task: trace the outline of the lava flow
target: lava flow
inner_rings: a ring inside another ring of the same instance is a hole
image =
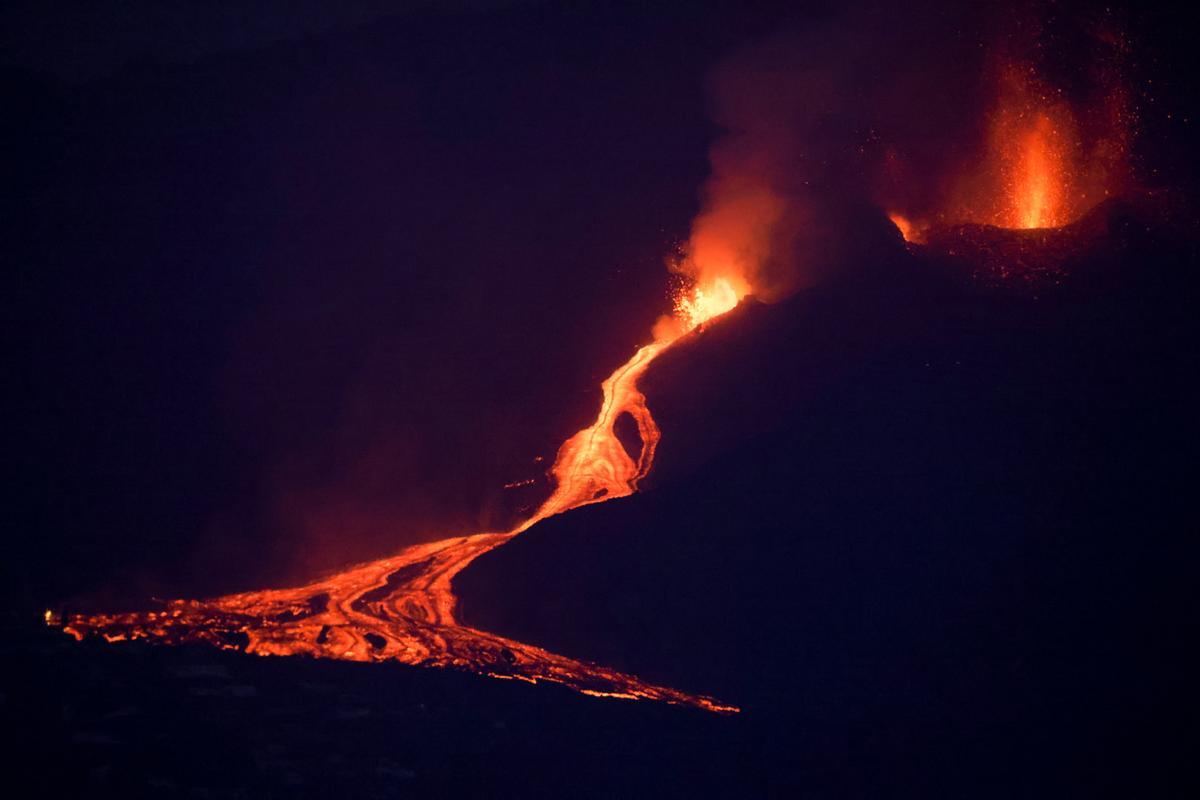
[[[169,643],[200,642],[262,655],[298,655],[360,661],[393,660],[412,665],[460,669],[503,679],[556,682],[589,695],[665,701],[720,712],[737,712],[737,707],[649,683],[602,666],[575,660],[463,625],[457,620],[452,578],[475,559],[546,518],[586,505],[632,494],[651,467],[660,433],[636,384],[651,362],[683,334],[735,306],[740,298],[727,280],[719,279],[695,288],[677,304],[675,325],[656,327],[656,341],[644,346],[602,383],[602,404],[595,422],[562,443],[551,471],[556,489],[531,517],[508,532],[480,534],[412,546],[394,556],[357,566],[302,587],[241,593],[204,601],[174,600],[159,611],[122,614],[73,615],[63,628],[80,640],[94,634],[110,642],[143,639]],[[625,412],[635,419],[643,445],[637,459],[631,457],[614,432],[614,423]]]

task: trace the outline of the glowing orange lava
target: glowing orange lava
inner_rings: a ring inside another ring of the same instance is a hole
[[[905,216],[898,213],[889,213],[888,216],[891,222],[897,227],[905,241],[919,243],[922,239],[920,232],[916,225]]]
[[[693,328],[708,320],[732,310],[741,299],[730,280],[722,277],[714,279],[709,285],[697,285],[691,293],[681,295],[676,304],[677,315],[684,320],[688,328]]]
[[[729,282],[698,286],[677,302],[678,327],[638,350],[602,384],[602,404],[595,422],[562,443],[551,471],[556,488],[532,516],[509,532],[480,534],[408,547],[395,556],[356,566],[302,587],[241,593],[204,601],[174,600],[157,612],[71,616],[63,628],[78,639],[97,634],[109,642],[143,639],[172,643],[196,641],[262,655],[298,655],[360,661],[395,660],[406,664],[467,670],[497,678],[556,682],[593,696],[656,700],[719,712],[737,712],[737,707],[641,681],[635,677],[465,626],[457,618],[452,579],[476,558],[547,518],[582,506],[632,494],[651,467],[660,433],[636,384],[654,359],[681,335],[733,307],[740,300]],[[635,460],[614,433],[614,422],[625,412],[636,421],[643,445]]]
[[[1128,154],[1134,121],[1123,87],[1112,80],[1089,101],[1072,105],[1065,92],[1040,79],[1031,65],[1018,60],[1005,63],[996,69],[997,95],[986,121],[987,134],[977,158],[952,181],[944,206],[933,213],[919,214],[891,200],[888,215],[908,242],[924,243],[934,229],[969,223],[1019,230],[1058,228],[1076,222],[1101,201],[1122,189],[1128,180]]]
[[[1071,222],[1085,211],[1072,202],[1071,190],[1075,179],[1070,135],[1073,125],[1069,110],[1064,107],[1019,105],[999,111],[993,123],[993,167],[999,185],[998,206],[991,221],[999,227],[1026,229],[1058,227]]]

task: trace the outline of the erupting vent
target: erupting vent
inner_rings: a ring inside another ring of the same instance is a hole
[[[978,209],[993,208],[990,212],[967,212],[968,219],[1007,228],[1028,229],[1059,227],[1077,219],[1095,202],[1080,183],[1074,116],[1066,102],[1056,99],[1052,91],[1035,83],[1033,77],[1013,68],[1006,77],[1000,103],[991,120],[988,172],[990,203],[979,197],[974,204]]]
[[[954,188],[944,206],[933,213],[910,213],[910,209],[892,208],[888,216],[908,242],[925,244],[934,228],[971,224],[1014,230],[1058,229],[1078,221],[1102,201],[1120,192],[1126,178],[1129,141],[1134,122],[1120,84],[1107,85],[1089,105],[1075,108],[1063,92],[1040,79],[1031,66],[1013,61],[999,70],[997,98],[987,121],[987,137],[979,160],[949,182]]]

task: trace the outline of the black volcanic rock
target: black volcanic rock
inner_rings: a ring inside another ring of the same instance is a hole
[[[1105,278],[1119,277],[1121,263],[1128,263],[1130,252],[1144,245],[1161,253],[1164,242],[1195,239],[1200,230],[1188,206],[1173,192],[1146,192],[1104,201],[1075,222],[1062,227],[1022,230],[975,224],[935,226],[926,232],[924,242],[913,247],[950,274],[969,275],[971,279],[996,291],[1044,292],[1065,283],[1096,282]]]
[[[893,260],[890,270],[858,271],[774,306],[746,306],[655,364],[644,387],[664,435],[651,491],[550,519],[476,562],[455,581],[471,625],[740,704],[762,725],[764,749],[806,753],[862,787],[980,793],[1036,793],[1058,787],[1144,788],[1148,766],[1169,787],[1183,762],[1179,732],[1166,726],[1185,677],[1178,638],[1192,608],[1193,510],[1187,503],[1197,339],[1188,297],[1194,296],[1195,243],[1167,233],[1127,237],[1102,232],[1065,265],[1077,278],[1050,295],[959,280],[921,250]]]
[[[193,646],[80,643],[50,629],[20,629],[4,625],[0,721],[18,735],[6,746],[5,773],[13,796],[28,796],[23,787],[35,787],[39,797],[291,797],[501,797],[534,796],[623,797],[685,791],[694,795],[715,790],[729,795],[760,780],[736,755],[743,721],[659,704],[595,700],[556,686],[532,686],[443,670],[294,658],[265,658]]]

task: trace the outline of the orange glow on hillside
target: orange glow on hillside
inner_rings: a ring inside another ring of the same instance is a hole
[[[113,615],[74,615],[63,628],[78,639],[95,634],[110,642],[143,639],[174,643],[196,641],[262,655],[297,655],[359,661],[393,660],[412,665],[466,670],[496,678],[555,682],[592,696],[652,700],[689,705],[717,712],[737,712],[737,708],[712,699],[646,683],[635,677],[471,628],[458,619],[452,579],[479,556],[503,544],[539,521],[583,506],[630,495],[650,469],[661,434],[636,383],[654,360],[682,335],[734,307],[739,298],[730,281],[698,285],[678,300],[674,324],[665,336],[657,325],[655,341],[640,348],[601,384],[601,407],[593,424],[570,437],[560,447],[550,473],[556,488],[531,517],[507,532],[479,534],[409,547],[392,557],[352,567],[328,578],[297,588],[248,592],[204,601],[174,600],[163,611]],[[613,431],[617,419],[626,412],[635,420],[642,444],[639,454],[631,455]]]
[[[917,227],[905,216],[898,213],[889,213],[888,216],[891,222],[897,227],[905,241],[910,242],[920,242],[922,237],[919,234]]]

